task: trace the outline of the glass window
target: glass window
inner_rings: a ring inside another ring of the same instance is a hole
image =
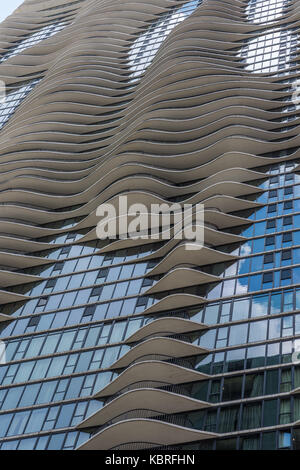
[[[246,351],[245,349],[233,349],[235,350],[228,351],[226,357],[225,369],[229,372],[232,371],[244,369],[244,363]]]
[[[234,407],[222,408],[220,414],[219,421],[218,432],[223,433],[229,432],[233,432],[237,430],[238,422],[239,406]]]
[[[254,322],[250,323],[249,338],[249,342],[256,342],[261,341],[266,339],[267,335],[267,328],[268,324],[267,320],[263,320],[265,321]]]
[[[292,388],[292,373],[291,368],[287,368],[289,369],[282,369],[281,371],[280,390],[281,393],[288,392],[290,392]]]
[[[268,310],[269,296],[267,295],[255,295],[257,296],[253,296],[252,301],[251,313],[251,317],[255,317],[264,316],[268,314]]]
[[[248,429],[259,428],[261,425],[261,410],[262,406],[261,403],[256,403],[254,404],[248,404],[243,406],[242,421],[242,429]]]
[[[35,364],[35,363],[31,361],[29,362],[25,362],[21,364],[18,368],[18,372],[16,374],[15,378],[15,382],[26,382],[29,378]]]
[[[277,424],[277,401],[278,400],[275,399],[271,400],[267,400],[264,402],[263,421],[263,425],[266,426],[273,426]]]
[[[265,450],[275,450],[277,446],[276,445],[276,432],[268,432],[262,434],[262,449]]]
[[[265,345],[261,345],[259,346],[253,346],[248,348],[247,353],[247,368],[254,368],[263,366],[265,362],[265,355],[266,347]]]
[[[218,320],[219,304],[211,304],[206,307],[205,312],[204,323],[207,324],[216,324]]]
[[[41,385],[41,388],[36,400],[36,404],[49,403],[51,403],[54,392],[57,386],[57,381],[52,381],[50,382],[46,382]]]
[[[25,432],[27,433],[31,433],[38,432],[42,429],[44,421],[48,411],[48,410],[44,408],[42,409],[33,410],[27,424]]]
[[[232,321],[234,321],[248,318],[249,309],[249,305],[250,303],[249,299],[241,299],[243,300],[238,300],[233,302]]]
[[[46,339],[41,352],[42,355],[46,355],[55,352],[56,347],[58,342],[60,338],[60,334],[59,333],[57,334],[50,334]]]
[[[291,446],[292,441],[291,436],[291,432],[281,431],[279,433],[279,447],[280,449],[284,448],[288,448],[288,450]]]
[[[12,409],[16,408],[20,398],[23,392],[24,388],[23,386],[21,387],[15,387],[9,390],[8,392],[1,408],[4,410]]]
[[[278,364],[280,360],[280,350],[279,352],[280,347],[279,343],[275,343],[271,344],[268,344],[267,347],[267,358],[266,356],[267,361],[267,365],[269,365]]]
[[[259,435],[252,435],[248,437],[241,438],[240,442],[241,447],[239,447],[243,450],[258,450],[260,447],[260,440]]]
[[[68,427],[70,424],[74,411],[76,405],[74,403],[66,405],[65,405],[61,407],[57,421],[55,428],[61,428]]]
[[[286,424],[291,422],[292,421],[291,414],[291,406],[290,399],[281,399],[280,402],[279,422],[279,424]]]
[[[22,407],[28,406],[34,404],[38,393],[40,389],[40,385],[39,383],[37,384],[27,385],[25,388],[24,392],[20,401],[19,406]]]
[[[30,414],[30,411],[23,411],[25,412],[20,412],[15,414],[13,418],[10,426],[7,433],[7,436],[11,436],[23,434],[27,422]]]
[[[237,377],[224,378],[223,392],[222,399],[224,401],[228,401],[237,400],[241,398],[242,390],[242,376]]]
[[[242,324],[238,325],[235,325],[231,326],[230,330],[229,341],[229,345],[234,345],[243,344],[247,342],[247,340],[248,324]]]
[[[61,375],[64,368],[64,365],[66,361],[66,356],[62,356],[58,357],[54,357],[51,362],[51,364],[48,371],[47,376],[52,377]],[[43,368],[42,367],[42,364],[39,364],[39,369]],[[39,361],[39,363],[42,363],[44,361]]]
[[[249,398],[263,395],[263,391],[264,375],[263,373],[258,373],[254,374],[246,374],[245,378],[244,393],[244,398]]]

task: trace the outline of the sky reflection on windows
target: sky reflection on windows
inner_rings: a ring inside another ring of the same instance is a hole
[[[263,34],[247,41],[240,51],[240,55],[244,62],[246,70],[256,73],[273,73],[280,72],[281,75],[285,74],[284,70],[294,65],[293,60],[297,51],[298,35],[291,30],[284,29],[284,27],[273,26]],[[246,11],[248,20],[257,23],[268,23],[280,19],[284,13],[286,7],[291,2],[287,0],[249,0]]]
[[[151,63],[159,48],[166,38],[175,27],[193,13],[198,6],[202,3],[202,0],[193,0],[178,8],[171,10],[162,16],[157,22],[153,23],[147,31],[136,39],[131,48],[129,62],[130,68],[132,72],[131,76],[132,80],[136,79],[142,75],[143,73]]]
[[[35,79],[27,83],[14,91],[8,93],[4,102],[0,104],[0,130],[4,125],[14,113],[16,109],[31,91],[40,80],[41,79]]]
[[[290,2],[286,0],[250,0],[247,7],[246,11],[248,20],[254,23],[263,23],[276,20],[282,16],[284,12],[284,7]]]
[[[16,47],[14,46],[9,49],[0,59],[0,63],[6,60],[19,54],[23,51],[31,47],[52,36],[62,30],[66,25],[66,21],[62,21],[49,25],[48,25],[28,37],[20,42]]]

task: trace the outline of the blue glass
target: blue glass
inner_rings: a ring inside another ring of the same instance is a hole
[[[20,434],[23,434],[30,415],[30,411],[24,411],[22,412],[16,413],[13,417],[9,428],[7,432],[7,436],[12,436]]]
[[[49,382],[46,382],[41,385],[40,391],[36,401],[37,404],[48,403],[50,403],[52,400],[54,392],[57,386],[57,381],[53,381]]]
[[[249,292],[257,291],[260,290],[261,286],[261,283],[262,277],[260,274],[258,275],[249,276]]]
[[[252,253],[259,253],[265,251],[264,249],[265,245],[265,240],[262,238],[258,239],[253,240],[253,246]],[[251,253],[250,251],[249,255]],[[274,249],[274,246],[273,247]]]
[[[251,317],[253,317],[264,316],[268,314],[269,295],[255,295],[257,296],[253,296],[252,300]]]
[[[35,445],[37,441],[37,438],[29,438],[27,439],[22,439],[20,442],[19,447],[18,445],[18,450],[30,450],[34,449]]]
[[[238,274],[245,274],[249,273],[250,267],[250,258],[245,258],[241,260],[240,259],[239,265]]]
[[[25,433],[32,433],[41,431],[45,418],[47,414],[48,410],[44,408],[40,409],[37,409],[32,411],[25,430]]]
[[[238,279],[237,280],[236,285],[235,294],[240,294],[249,292],[248,291],[248,289],[249,277],[247,276],[243,277],[242,277]]]
[[[56,428],[62,428],[67,427],[69,426],[73,415],[74,409],[76,405],[73,403],[71,404],[66,405],[62,407],[61,407],[60,411],[56,425]]]
[[[3,403],[1,409],[6,410],[12,409],[16,408],[20,398],[23,392],[24,388],[23,385],[22,387],[18,387],[11,389],[11,390],[6,396],[6,398]]]
[[[252,258],[251,268],[252,272],[257,271],[259,271],[263,269],[263,256],[256,256]]]
[[[246,343],[247,341],[248,324],[241,324],[239,325],[235,325],[231,326],[230,330],[229,343],[230,346]]]

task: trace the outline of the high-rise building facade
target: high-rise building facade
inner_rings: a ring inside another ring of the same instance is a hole
[[[0,79],[5,82],[7,95],[0,107],[0,302],[0,339],[6,350],[0,365],[0,449],[130,450],[147,449],[300,449],[300,228],[300,154],[298,85],[298,56],[300,5],[298,0],[46,0],[28,0],[0,25]],[[115,204],[121,194],[134,203],[183,203],[204,205],[204,248],[187,251],[189,241],[174,238],[99,240],[96,231],[98,205],[105,203]]]

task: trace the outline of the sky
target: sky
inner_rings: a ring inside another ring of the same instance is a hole
[[[0,10],[0,22],[1,22],[9,15],[19,6],[23,3],[23,0],[0,0],[1,1]]]

